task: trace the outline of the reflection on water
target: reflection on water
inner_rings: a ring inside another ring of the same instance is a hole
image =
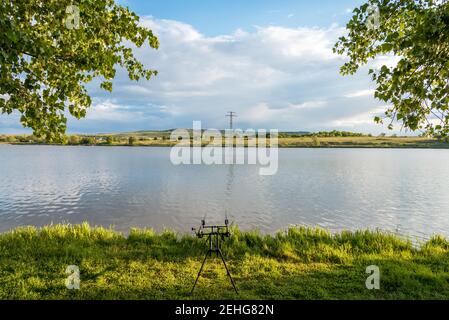
[[[131,227],[152,227],[158,230],[166,228],[187,232],[205,216],[211,222],[222,222],[226,214],[244,229],[257,228],[264,232],[273,232],[292,224],[302,224],[325,227],[332,230],[370,228],[393,230],[399,227],[401,232],[414,235],[440,233],[449,236],[449,150],[286,149],[280,149],[278,174],[273,176],[259,176],[259,167],[250,165],[208,166],[173,166],[169,159],[169,149],[159,148],[18,146],[2,145],[0,149],[0,232],[22,225],[40,225],[63,222],[77,223],[88,221],[94,225],[114,226],[125,233]]]

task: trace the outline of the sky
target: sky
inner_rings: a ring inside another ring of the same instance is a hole
[[[99,89],[97,80],[89,84],[87,88],[94,102],[85,119],[77,120],[69,117],[68,133],[100,133],[145,130],[160,130],[192,127],[192,121],[202,121],[204,128],[227,128],[226,112],[237,111],[236,127],[243,129],[277,129],[283,131],[304,131],[345,130],[376,134],[387,131],[386,127],[373,123],[374,116],[382,114],[389,106],[373,98],[374,86],[367,72],[368,67],[362,68],[356,75],[343,77],[338,71],[346,58],[333,54],[332,48],[339,36],[344,35],[346,22],[350,19],[352,9],[364,2],[356,0],[322,0],[318,1],[264,0],[119,0],[120,4],[127,6],[141,17],[141,24],[153,30],[160,40],[160,48],[155,50],[148,47],[136,49],[136,56],[149,68],[159,70],[159,75],[150,80],[130,81],[124,71],[119,69],[111,93]],[[7,133],[30,132],[21,127],[18,114],[10,116],[0,114],[0,132]],[[382,57],[371,63],[371,67],[377,68],[384,64],[393,65],[395,58]]]

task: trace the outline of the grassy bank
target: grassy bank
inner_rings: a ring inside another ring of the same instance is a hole
[[[237,230],[223,248],[240,292],[239,298],[248,299],[449,299],[449,242],[443,238],[437,237],[417,248],[410,243],[391,235],[372,232],[344,233],[333,235],[325,231],[300,228],[296,228],[273,236],[263,236],[254,232],[241,232]],[[32,228],[22,228],[0,235],[0,299],[190,299],[189,292],[201,263],[206,246],[204,242],[191,236],[181,236],[171,232],[157,234],[149,230],[132,230],[128,238],[114,231],[101,228],[92,228],[85,224],[74,226],[56,225],[40,229]],[[217,259],[208,262],[193,298],[198,299],[232,299],[237,297],[233,292],[222,266]],[[81,290],[68,290],[65,286],[65,270],[68,265],[78,265],[81,272]],[[370,265],[378,265],[381,271],[381,290],[368,291],[365,286],[366,268]]]

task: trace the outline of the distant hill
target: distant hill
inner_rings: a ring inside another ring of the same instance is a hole
[[[170,129],[166,130],[144,130],[128,132],[112,133],[100,133],[96,135],[100,135],[125,136],[130,136],[134,135],[137,136],[149,136],[147,137],[163,136],[170,135],[170,133],[177,129]],[[280,131],[279,133],[280,135],[289,136],[299,136],[310,135],[311,133],[312,132],[300,131]],[[190,129],[184,129],[191,133],[192,131],[191,127]],[[219,130],[224,134],[225,130]],[[201,130],[204,131],[206,130]]]
[[[291,136],[296,135],[302,136],[303,135],[310,135],[311,133],[312,132],[300,131],[281,131],[280,134],[291,135]]]

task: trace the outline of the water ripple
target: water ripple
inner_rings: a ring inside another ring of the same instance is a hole
[[[169,149],[157,148],[98,148],[34,146],[0,146],[0,158],[2,162],[0,192],[0,232],[22,225],[39,225],[62,222],[78,223],[86,220],[95,225],[114,226],[122,232],[134,226],[151,227],[160,230],[166,227],[187,232],[205,216],[212,222],[221,223],[226,212],[244,229],[259,229],[264,232],[274,232],[287,226],[299,224],[324,227],[332,230],[376,228],[387,230],[400,229],[409,234],[420,236],[428,236],[435,233],[449,234],[449,154],[449,150],[374,150],[352,149],[345,150],[303,149],[280,150],[279,172],[276,176],[260,177],[257,166],[172,166],[169,160]]]

